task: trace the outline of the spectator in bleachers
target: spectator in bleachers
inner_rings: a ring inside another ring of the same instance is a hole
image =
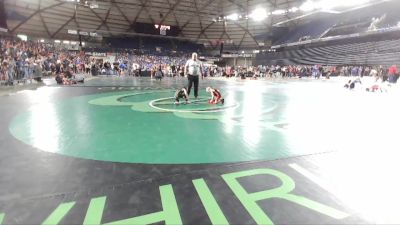
[[[312,68],[312,74],[315,79],[319,78],[320,77],[320,73],[319,66],[318,65],[314,65]]]
[[[359,68],[357,67],[352,67],[351,72],[351,76],[358,76],[358,72]]]
[[[375,82],[379,80],[378,71],[374,68],[372,68],[369,75],[373,77],[375,81]]]
[[[78,52],[70,51],[61,47],[56,47],[52,44],[45,44],[37,42],[15,40],[13,39],[0,39],[0,62],[5,60],[8,63],[0,64],[1,68],[6,66],[13,72],[4,73],[4,68],[2,68],[2,80],[8,80],[12,81],[14,77],[19,80],[23,79],[30,80],[37,76],[41,76],[40,72],[58,74],[70,69],[75,73],[90,73],[97,74],[97,71],[101,71],[105,74],[124,74],[126,70],[130,70],[130,66],[134,63],[139,65],[138,71],[144,70],[149,71],[156,65],[162,65],[162,70],[169,74],[173,74],[171,65],[179,66],[183,66],[188,57],[184,55],[182,56],[177,56],[137,55],[135,51],[117,53],[116,62],[105,62],[101,65],[98,63],[89,60],[89,56],[86,56],[84,52]],[[12,62],[9,63],[9,56]],[[119,63],[116,67],[114,63]]]
[[[389,68],[388,73],[388,79],[389,83],[395,83],[397,82],[398,74],[397,66],[395,65],[393,65]]]

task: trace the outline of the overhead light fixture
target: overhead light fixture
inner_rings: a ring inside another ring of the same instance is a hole
[[[289,9],[289,12],[296,12],[300,9],[297,7],[291,7],[293,8]]]
[[[61,41],[60,40],[56,40],[53,42],[57,43],[61,43]]]
[[[281,9],[280,10],[276,10],[271,13],[273,15],[281,15],[286,13],[286,11]]]
[[[300,10],[307,12],[312,11],[316,8],[316,3],[310,0],[307,1],[300,6]]]
[[[78,31],[76,30],[70,30],[70,29],[66,32],[69,34],[77,35],[78,33]]]
[[[235,13],[228,15],[226,18],[229,20],[237,21],[239,19],[239,15],[236,13]]]
[[[40,42],[43,43],[44,43],[44,39],[41,39]]]
[[[256,8],[258,9],[253,10],[251,14],[248,16],[251,18],[255,21],[261,21],[268,17],[268,15],[265,9],[261,8]]]
[[[63,44],[69,44],[71,42],[66,40],[65,40],[64,39]]]
[[[100,8],[99,7],[98,3],[94,0],[90,2],[89,8],[94,9]]]
[[[78,42],[72,41],[71,40],[71,45],[76,45],[77,43]]]

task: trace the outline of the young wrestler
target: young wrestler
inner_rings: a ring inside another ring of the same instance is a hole
[[[357,78],[353,80],[349,80],[347,84],[344,85],[344,87],[349,89],[351,90],[355,88],[356,83],[362,84],[360,78]]]
[[[367,92],[377,92],[379,89],[382,93],[382,91],[379,85],[377,84],[372,85],[371,87],[367,88],[366,89]]]
[[[224,104],[224,99],[223,99],[221,94],[219,90],[215,89],[214,89],[211,87],[207,87],[206,90],[207,92],[211,93],[212,98],[209,101],[210,104],[217,104],[219,103]]]
[[[188,93],[186,88],[185,87],[176,91],[174,96],[175,100],[175,104],[179,104],[179,99],[184,98],[186,101],[186,103],[189,103],[189,98]]]
[[[379,92],[377,91],[383,92],[387,92],[387,90],[384,86],[384,85],[377,84],[374,84],[370,87],[366,88],[366,91],[369,92]]]

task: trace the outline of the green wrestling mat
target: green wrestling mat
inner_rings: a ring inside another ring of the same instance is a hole
[[[150,90],[114,91],[68,98],[58,102],[47,102],[34,105],[27,110],[15,116],[10,124],[9,129],[13,136],[27,144],[44,151],[81,158],[117,162],[172,164],[218,163],[276,159],[288,157],[336,150],[341,143],[347,143],[352,136],[351,126],[343,131],[343,123],[354,125],[355,121],[345,109],[352,105],[352,101],[347,92],[336,92],[333,85],[325,86],[321,84],[274,84],[262,85],[231,86],[222,89],[225,104],[212,105],[207,103],[209,96],[203,89],[198,100],[191,98],[192,103],[175,105],[173,96],[174,91],[170,89]],[[333,120],[325,116],[333,114],[337,117]],[[361,103],[359,103],[358,110],[364,111]],[[335,101],[340,96],[341,102]],[[367,101],[365,107],[369,107]]]

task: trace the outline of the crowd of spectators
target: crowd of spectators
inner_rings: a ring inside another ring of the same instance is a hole
[[[76,73],[84,73],[88,58],[84,53],[76,51],[72,51],[51,45],[38,42],[33,42],[2,38],[0,41],[0,81],[10,85],[17,81],[31,82],[34,80],[40,80],[43,75],[58,74],[64,74],[67,70]]]
[[[0,81],[7,84],[13,84],[15,80],[32,82],[33,79],[39,79],[44,75],[55,75],[61,83],[71,84],[75,74],[112,75],[141,76],[143,72],[154,76],[159,70],[165,76],[183,76],[184,70],[184,65],[189,56],[185,55],[177,56],[166,56],[142,54],[132,51],[123,51],[116,53],[112,53],[115,57],[112,62],[101,60],[98,58],[90,56],[83,51],[71,51],[49,44],[9,39],[1,39],[0,45]],[[208,65],[204,67],[205,76],[241,77],[242,78],[250,77],[254,79],[261,77],[280,77],[285,78],[300,77],[312,77],[318,79],[322,77],[339,76],[373,76],[392,83],[397,82],[398,76],[398,72],[395,66],[388,67],[382,66],[353,66],[289,65],[281,66],[277,65],[269,66],[256,66],[218,67],[214,65]]]
[[[315,66],[307,65],[293,65],[281,66],[277,65],[267,66],[260,65],[258,66],[250,66],[244,67],[240,66],[236,67],[217,67],[212,69],[209,74],[211,76],[238,77],[244,78],[249,77],[253,78],[253,79],[262,77],[269,78],[274,78],[278,77],[283,78],[294,78],[311,77],[317,79],[324,77],[328,78],[331,76],[355,76],[360,77],[367,76],[371,76],[381,80],[384,82],[387,81],[390,83],[396,83],[399,77],[399,73],[396,65],[388,66],[331,66],[313,65]]]
[[[156,55],[134,54],[125,53],[123,54],[117,54],[115,61],[119,64],[120,73],[129,75],[140,76],[142,71],[149,71],[153,76],[156,71],[161,70],[163,74],[171,76],[178,75],[182,72],[183,74],[183,66],[189,57],[185,55],[179,56],[162,56]]]
[[[256,66],[240,67],[242,66],[235,67],[215,68],[212,75],[220,76],[235,77],[243,77],[241,78],[249,77],[256,78],[260,77],[273,78],[282,77],[280,78],[285,78],[300,77],[298,78],[306,77],[310,77],[319,78],[322,76],[329,76],[337,73],[337,67],[331,66],[321,66],[317,65],[313,66],[305,65],[292,65],[282,66],[278,65],[266,66],[260,65]]]
[[[121,53],[117,53],[114,62],[105,61],[97,60],[91,60],[90,65],[92,75],[107,75],[130,76],[142,76],[144,71],[153,75],[156,71],[161,70],[165,76],[172,76],[179,75],[182,69],[183,73],[183,67],[188,57],[184,56],[179,57],[177,56],[166,56],[135,54]]]
[[[16,81],[32,82],[34,79],[39,80],[44,75],[61,75],[63,79],[67,77],[66,73],[68,70],[72,74],[81,74],[85,73],[95,75],[133,75],[140,76],[142,71],[153,73],[161,68],[162,72],[166,75],[178,74],[183,73],[183,66],[188,58],[186,55],[176,56],[164,56],[143,54],[132,51],[123,51],[110,53],[115,56],[115,60],[105,60],[100,57],[91,56],[83,51],[72,51],[60,46],[38,42],[26,41],[22,41],[18,39],[6,38],[0,38],[0,79],[1,83],[12,84]]]

